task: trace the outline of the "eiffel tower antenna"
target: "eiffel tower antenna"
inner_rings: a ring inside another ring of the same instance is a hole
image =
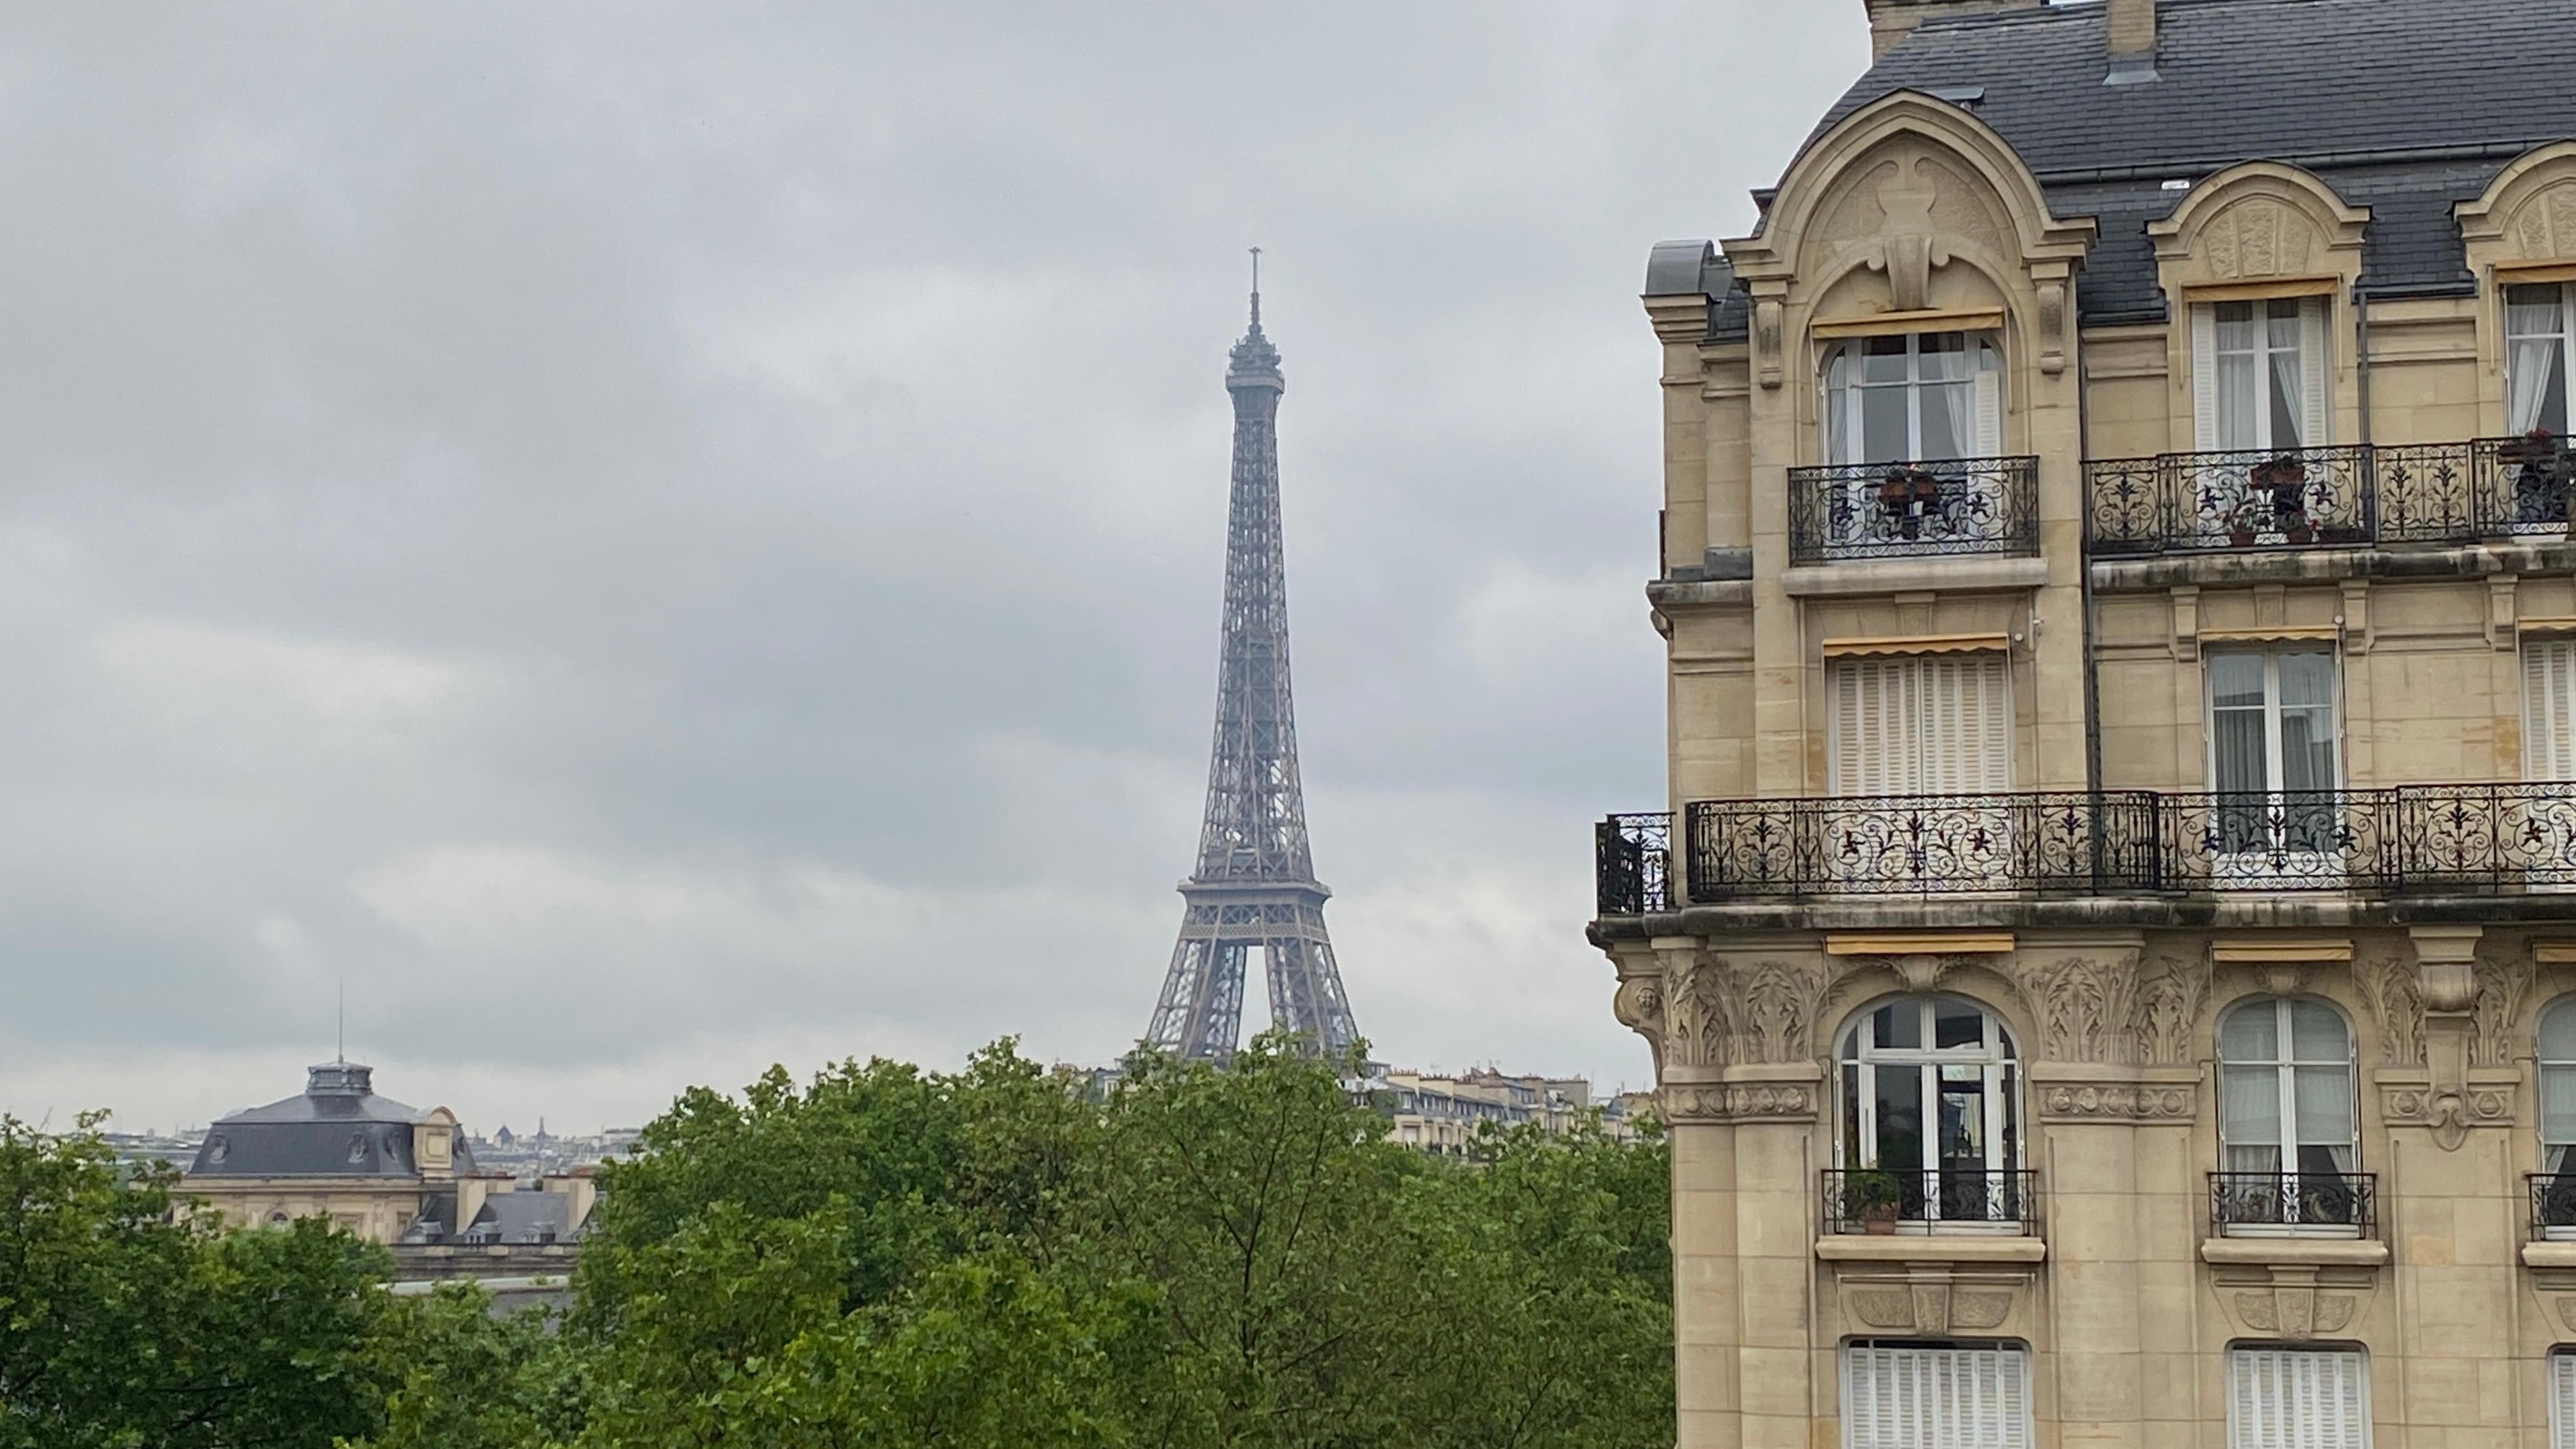
[[[1179,887],[1186,906],[1178,943],[1144,1043],[1175,1055],[1222,1060],[1236,1049],[1250,952],[1261,950],[1274,1025],[1301,1033],[1311,1051],[1340,1053],[1358,1038],[1325,927],[1322,908],[1330,892],[1315,879],[1308,842],[1293,721],[1275,417],[1284,385],[1277,351],[1261,331],[1256,246],[1249,331],[1232,349],[1226,380],[1235,415],[1220,675],[1207,803],[1196,869]]]

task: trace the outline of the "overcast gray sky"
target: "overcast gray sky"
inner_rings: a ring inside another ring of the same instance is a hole
[[[1243,326],[1244,246],[1264,246],[1265,323],[1285,355],[1282,460],[1303,766],[1328,915],[1359,1024],[1387,1061],[1456,1068],[1482,1062],[1642,1084],[1645,1050],[1610,1018],[1608,965],[1587,946],[1589,820],[1660,795],[1661,658],[1642,603],[1659,492],[1655,345],[1635,298],[1652,241],[1732,233],[1868,50],[1860,0],[1277,4],[17,6],[0,23],[0,318],[9,481],[0,502],[0,1105],[30,1117],[107,1105],[125,1127],[174,1126],[289,1093],[330,1049],[343,980],[349,1045],[391,1097],[454,1106],[473,1127],[638,1123],[684,1086],[878,1053],[944,1066],[1005,1032],[1045,1059],[1111,1060],[1143,1029],[1169,955],[1201,802],[1214,684],[1229,436],[1224,351]]]

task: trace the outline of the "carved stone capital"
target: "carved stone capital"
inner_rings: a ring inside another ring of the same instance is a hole
[[[2199,1069],[2045,1063],[2029,1068],[2034,1104],[2043,1122],[2189,1125],[2196,1119],[2200,1077]]]
[[[1812,1063],[1754,1065],[1725,1069],[1716,1080],[1668,1081],[1660,1095],[1666,1122],[1676,1124],[1713,1123],[1813,1123],[1820,1110],[1823,1069]]]

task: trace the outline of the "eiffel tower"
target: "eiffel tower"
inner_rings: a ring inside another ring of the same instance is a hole
[[[1235,414],[1220,678],[1207,802],[1196,870],[1179,888],[1186,905],[1179,940],[1144,1044],[1182,1056],[1224,1060],[1237,1045],[1250,952],[1258,947],[1266,971],[1273,1024],[1305,1035],[1309,1050],[1339,1054],[1358,1039],[1326,931],[1322,908],[1330,892],[1314,879],[1302,798],[1292,707],[1276,438],[1276,406],[1285,386],[1277,352],[1260,328],[1258,249],[1254,247],[1250,329],[1231,351],[1226,382]]]

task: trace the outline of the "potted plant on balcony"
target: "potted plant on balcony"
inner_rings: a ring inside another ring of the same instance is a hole
[[[1887,470],[1879,485],[1879,502],[1896,524],[1902,537],[1912,539],[1919,537],[1922,517],[1938,507],[1940,487],[1938,478],[1926,469],[1904,465],[1894,465]]]
[[[2251,490],[2268,501],[2274,525],[2294,544],[2306,544],[2314,538],[2314,532],[2306,514],[2305,480],[2306,472],[2304,461],[2294,454],[2282,453],[2255,465],[2248,474]]]
[[[1865,1233],[1877,1235],[1893,1234],[1902,1211],[1902,1195],[1900,1181],[1895,1173],[1882,1169],[1865,1169],[1852,1174],[1848,1187],[1850,1209],[1859,1220]]]

